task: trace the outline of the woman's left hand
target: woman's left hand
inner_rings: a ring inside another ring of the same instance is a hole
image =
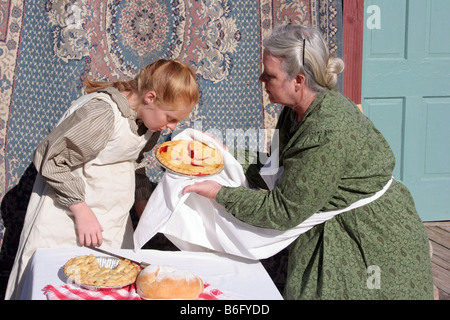
[[[194,192],[198,194],[208,198],[215,199],[219,191],[222,187],[223,186],[214,181],[210,180],[200,182],[196,182],[193,184],[185,187],[182,192],[183,195],[189,192]]]

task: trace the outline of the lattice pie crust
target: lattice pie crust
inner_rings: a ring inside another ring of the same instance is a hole
[[[116,268],[105,267],[101,267],[94,255],[84,255],[73,258],[66,262],[64,269],[65,275],[77,283],[91,286],[102,287],[116,287],[123,286],[134,283],[140,271],[140,267],[126,259],[120,259]]]

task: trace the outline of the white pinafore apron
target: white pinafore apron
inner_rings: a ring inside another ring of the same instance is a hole
[[[131,131],[128,118],[123,117],[115,102],[106,93],[92,93],[84,96],[75,101],[59,122],[60,123],[77,109],[92,99],[101,99],[111,105],[115,116],[114,131],[105,148],[100,152],[96,158],[75,169],[72,174],[77,177],[81,177],[85,184],[85,201],[93,211],[103,229],[103,240],[102,247],[121,248],[133,248],[133,230],[129,212],[134,202],[135,188],[135,161],[153,132],[148,131],[145,135],[139,136]],[[69,209],[58,204],[55,200],[55,192],[45,182],[42,176],[38,174],[31,195],[16,257],[10,276],[5,299],[19,299],[29,262],[32,256],[37,248],[55,248],[74,247],[78,246],[73,215]]]

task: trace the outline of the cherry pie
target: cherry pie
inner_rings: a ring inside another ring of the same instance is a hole
[[[174,172],[190,176],[206,176],[218,173],[223,168],[224,162],[222,154],[217,150],[199,141],[179,140],[168,141],[161,144],[156,152],[156,157],[161,164],[168,169]]]

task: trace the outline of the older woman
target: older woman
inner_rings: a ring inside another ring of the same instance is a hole
[[[185,188],[184,192],[194,192],[214,199],[240,220],[255,226],[280,230],[291,229],[316,213],[328,213],[340,209],[345,210],[301,235],[290,245],[287,280],[283,296],[287,299],[432,299],[433,293],[431,266],[427,234],[415,208],[413,199],[406,187],[392,178],[395,160],[389,145],[369,119],[362,114],[354,103],[336,91],[338,74],[344,69],[342,60],[331,56],[319,30],[288,24],[277,27],[264,43],[264,71],[260,76],[271,102],[285,105],[277,124],[279,132],[279,162],[284,170],[274,188],[270,191],[259,173],[262,163],[254,164],[246,167],[246,176],[254,188],[236,187],[224,187],[212,181],[201,182]],[[366,204],[355,209],[349,206],[365,198]]]

